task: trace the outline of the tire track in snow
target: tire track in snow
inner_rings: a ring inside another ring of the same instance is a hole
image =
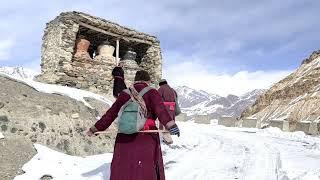
[[[169,153],[164,158],[166,162],[168,179],[199,180],[207,180],[221,179],[225,180],[229,179],[250,180],[278,180],[281,166],[280,156],[278,151],[265,143],[257,141],[257,137],[239,132],[220,130],[216,130],[210,129],[210,131],[201,131],[193,132],[198,135],[193,137],[194,147],[190,146],[193,142],[184,142],[185,138],[181,137],[182,141],[178,138],[174,139],[176,150],[175,152],[167,146],[164,146],[164,150]],[[191,148],[184,148],[186,147],[193,147]]]

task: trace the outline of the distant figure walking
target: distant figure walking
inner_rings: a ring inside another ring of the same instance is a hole
[[[175,120],[175,116],[181,113],[180,110],[179,106],[177,102],[177,94],[175,90],[169,86],[166,80],[164,79],[162,79],[159,83],[160,88],[158,90],[159,93],[163,99],[165,105],[168,112],[173,120]],[[166,144],[170,144],[174,142],[173,141],[169,133],[162,133],[163,135],[163,140]],[[159,127],[160,131],[164,129],[163,125],[160,124]]]
[[[143,132],[139,131],[131,134],[119,133],[117,135],[115,143],[113,157],[111,165],[111,171],[110,180],[165,180],[164,168],[160,143],[159,134],[156,132]],[[134,86],[121,92],[116,100],[111,107],[99,121],[87,131],[87,135],[90,136],[99,131],[103,131],[107,129],[117,117],[120,110],[131,100],[137,98],[139,103],[146,110],[144,114],[147,114],[148,119],[154,121],[158,118],[160,122],[169,130],[172,135],[180,136],[180,130],[166,110],[162,99],[158,91],[152,88],[148,85],[150,82],[150,77],[148,72],[142,70],[137,72],[135,78]],[[158,130],[153,121],[154,125],[149,127],[150,130]],[[140,96],[137,94],[144,94]],[[128,91],[133,93],[128,93]]]

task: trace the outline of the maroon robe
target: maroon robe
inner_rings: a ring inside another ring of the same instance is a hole
[[[177,95],[176,91],[167,84],[163,84],[165,85],[161,85],[159,89],[158,90],[158,91],[160,95],[163,99],[163,101],[168,102],[175,102],[176,97],[177,99]],[[169,106],[166,106],[166,108],[170,115],[173,120],[175,120],[175,114],[174,110],[170,110]]]
[[[129,135],[120,133],[118,133],[116,138],[112,163],[111,164],[111,173],[110,180],[165,180],[165,175],[160,142],[158,133],[137,133]],[[172,126],[175,124],[165,108],[162,99],[157,90],[153,89],[146,93],[143,97],[150,116],[149,118],[156,119],[158,118],[160,122],[168,127]],[[116,101],[95,125],[98,131],[103,131],[109,127],[116,118],[120,109],[131,97],[122,91]],[[139,93],[144,87],[147,87],[147,83],[137,83],[133,85]]]

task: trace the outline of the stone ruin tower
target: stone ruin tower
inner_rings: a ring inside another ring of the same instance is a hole
[[[120,64],[123,68],[125,72],[125,77],[127,85],[132,84],[137,70],[143,69],[150,73],[153,83],[157,84],[162,75],[162,59],[159,41],[156,37],[130,29],[112,22],[80,12],[66,12],[61,14],[53,20],[47,24],[44,34],[43,39],[41,62],[41,74],[35,78],[39,81],[54,84],[69,86],[87,90],[104,95],[111,94],[112,91],[113,81],[111,74],[113,68]]]

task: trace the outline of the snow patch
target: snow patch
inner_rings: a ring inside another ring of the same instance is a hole
[[[16,177],[14,180],[34,180],[39,179],[45,175],[50,176],[57,180],[69,180],[73,179],[82,180],[106,180],[110,178],[110,165],[112,158],[112,154],[110,153],[99,155],[83,157],[79,157],[67,155],[50,149],[44,146],[37,144],[34,145],[38,153],[26,164],[21,168],[26,173]]]
[[[4,135],[0,132],[0,139],[4,139]]]

